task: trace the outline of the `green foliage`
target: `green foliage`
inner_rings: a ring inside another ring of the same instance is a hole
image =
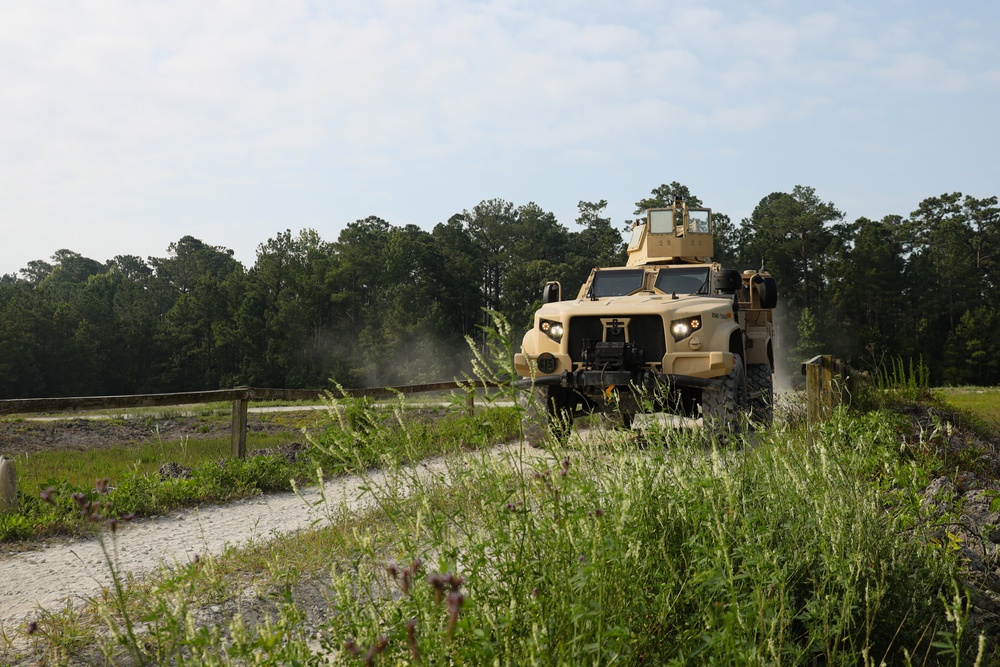
[[[9,542],[26,540],[34,536],[34,527],[30,519],[22,514],[12,514],[0,513],[0,542]]]
[[[793,354],[793,359],[804,362],[821,353],[822,347],[818,340],[818,332],[816,322],[809,308],[804,308],[802,312],[797,325],[797,333],[798,339]]]
[[[260,245],[254,266],[243,267],[229,250],[186,236],[169,245],[166,257],[119,256],[103,264],[62,248],[48,261],[37,260],[0,283],[0,396],[13,397],[120,394],[249,385],[283,387],[361,386],[382,386],[444,379],[470,372],[465,336],[486,344],[478,327],[490,324],[485,310],[503,313],[517,339],[531,324],[544,282],[558,279],[571,299],[593,265],[618,265],[624,257],[620,226],[606,216],[607,201],[581,201],[573,230],[536,204],[486,199],[426,231],[415,225],[396,226],[374,215],[347,224],[335,240],[323,240],[315,230],[284,230]],[[1000,211],[996,197],[977,198],[954,192],[924,199],[908,217],[897,214],[846,222],[834,202],[824,202],[814,188],[801,185],[763,197],[750,215],[738,225],[716,210],[716,258],[739,269],[768,267],[778,281],[785,321],[797,323],[807,307],[816,324],[816,346],[863,369],[885,355],[924,359],[936,384],[1000,383],[999,275]],[[676,180],[655,188],[636,204],[637,211],[681,197],[698,206],[703,200]]]
[[[326,397],[330,426],[308,434],[314,462],[327,474],[362,473],[374,465],[396,466],[417,461],[429,456],[483,446],[515,436],[519,427],[515,409],[502,407],[482,409],[475,415],[467,415],[464,395],[456,393],[444,419],[418,412],[415,419],[400,395],[392,409],[373,409],[370,400],[335,396],[331,391]]]
[[[895,394],[912,401],[928,397],[930,385],[930,372],[922,359],[916,360],[905,360],[901,358],[894,358],[889,361],[888,365],[883,364],[876,369],[874,375],[874,384],[877,389],[887,394]]]

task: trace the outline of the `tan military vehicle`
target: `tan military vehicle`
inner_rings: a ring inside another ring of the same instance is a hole
[[[766,270],[738,272],[713,263],[713,234],[711,209],[687,207],[680,199],[669,208],[650,209],[633,226],[626,267],[595,268],[574,299],[562,301],[559,282],[549,282],[543,291],[543,306],[536,312],[533,328],[524,335],[521,352],[515,355],[515,371],[524,379],[517,384],[531,387],[534,408],[545,406],[546,423],[556,437],[566,437],[575,417],[596,413],[615,415],[628,428],[637,411],[669,412],[695,418],[703,417],[706,425],[724,429],[736,428],[746,415],[763,424],[771,422],[774,366],[772,310],[777,300],[776,282]]]

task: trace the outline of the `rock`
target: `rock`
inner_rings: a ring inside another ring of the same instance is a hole
[[[939,512],[948,512],[952,511],[954,503],[957,497],[956,489],[954,483],[948,478],[943,476],[932,480],[924,490],[922,504],[925,507],[933,507]]]
[[[257,456],[272,456],[281,457],[292,464],[297,461],[306,448],[304,444],[297,442],[281,445],[277,447],[257,449],[250,451],[248,456],[252,457]]]
[[[174,462],[169,462],[164,464],[157,470],[161,481],[169,479],[188,479],[192,477],[192,468]]]

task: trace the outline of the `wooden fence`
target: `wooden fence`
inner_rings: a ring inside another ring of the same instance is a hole
[[[115,396],[15,399],[0,400],[0,415],[76,412],[90,410],[108,410],[200,404],[232,401],[231,456],[245,458],[249,402],[254,401],[278,400],[283,401],[317,400],[325,394],[323,390],[313,389],[285,389],[238,387],[226,390]],[[481,381],[453,382],[437,383],[343,390],[345,396],[356,398],[386,398],[394,396],[460,389],[466,390],[467,409],[470,413],[474,410],[475,388],[493,387],[498,385]]]
[[[828,419],[833,410],[842,403],[846,380],[849,376],[848,367],[841,361],[829,355],[818,355],[802,364],[802,372],[806,377],[807,403],[807,423],[811,426]]]

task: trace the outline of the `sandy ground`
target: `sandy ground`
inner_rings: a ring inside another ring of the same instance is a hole
[[[351,511],[359,509],[364,505],[359,477],[333,479],[324,486],[328,505],[317,504],[322,497],[317,488],[306,491],[300,496],[292,492],[269,494],[222,505],[174,512],[166,516],[137,520],[120,528],[115,539],[119,572],[140,575],[160,566],[188,563],[196,555],[218,554],[228,545],[238,546],[251,540],[270,539],[277,535],[311,527],[318,520],[322,520],[329,505],[338,506],[342,500]],[[33,551],[0,555],[0,626],[16,627],[37,614],[40,609],[57,610],[65,604],[79,602],[94,596],[112,584],[104,553],[98,540],[94,538],[46,546]],[[429,474],[443,463],[422,464],[420,473]]]

